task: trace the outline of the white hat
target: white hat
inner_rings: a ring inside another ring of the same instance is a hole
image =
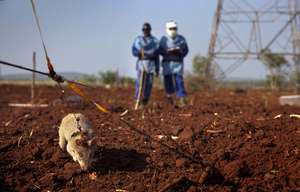
[[[170,21],[166,23],[166,29],[175,28],[177,28],[177,23],[174,21]]]

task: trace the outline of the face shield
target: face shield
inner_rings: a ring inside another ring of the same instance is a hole
[[[177,26],[176,22],[172,21],[170,23],[169,21],[166,25],[166,32],[169,37],[174,38],[177,36]]]

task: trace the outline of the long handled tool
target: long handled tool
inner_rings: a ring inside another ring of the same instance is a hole
[[[135,109],[136,111],[139,107],[141,102],[141,100],[144,90],[145,73],[144,66],[140,74],[139,81],[139,85],[137,99],[135,105]],[[144,57],[144,50],[142,47],[141,52],[141,59],[145,58]]]
[[[139,108],[141,101],[143,90],[144,86],[145,72],[143,69],[140,74],[139,83],[138,95],[137,98],[135,106],[135,110],[137,110]]]

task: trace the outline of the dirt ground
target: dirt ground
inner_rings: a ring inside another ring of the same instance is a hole
[[[36,102],[49,104],[49,108],[16,108],[8,107],[8,103],[25,103],[29,101],[30,95],[30,87],[22,86],[0,85],[0,191],[110,191],[114,192],[137,191],[266,191],[300,191],[300,119],[290,117],[289,114],[300,114],[300,107],[280,106],[277,101],[279,95],[288,94],[283,93],[253,90],[232,90],[202,91],[189,94],[189,105],[184,108],[176,108],[167,104],[161,90],[155,90],[150,104],[146,109],[137,111],[130,110],[123,118],[128,124],[120,120],[120,113],[106,114],[100,113],[91,105],[83,102],[79,103],[73,103],[66,100],[72,100],[71,94],[67,89],[63,96],[57,87],[45,86],[38,86]],[[62,118],[70,112],[80,112],[87,116],[92,122],[94,128],[97,146],[94,164],[89,172],[80,172],[79,164],[75,163],[67,153],[61,151],[58,145],[58,127]],[[97,88],[89,91],[94,99],[106,106],[120,107],[120,111],[127,108],[131,109],[133,105],[133,88],[115,88],[109,89]]]

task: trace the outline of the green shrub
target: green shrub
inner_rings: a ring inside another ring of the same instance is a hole
[[[118,79],[118,73],[113,71],[107,70],[109,71],[103,72],[99,72],[100,79],[101,83],[111,85],[116,83]]]

